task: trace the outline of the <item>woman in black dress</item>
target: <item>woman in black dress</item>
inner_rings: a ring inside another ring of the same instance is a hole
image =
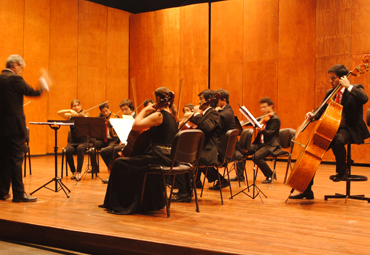
[[[108,213],[121,214],[132,214],[136,213],[140,210],[141,212],[153,210],[158,210],[164,207],[163,195],[160,182],[161,180],[161,175],[148,175],[146,182],[146,186],[142,206],[140,209],[139,206],[143,180],[145,171],[149,164],[170,164],[170,155],[172,143],[177,132],[177,124],[175,119],[170,110],[173,102],[173,93],[165,87],[161,87],[154,92],[156,103],[164,106],[156,110],[155,105],[150,104],[141,111],[136,117],[132,129],[135,131],[141,131],[149,128],[149,132],[152,139],[152,145],[149,150],[145,154],[132,157],[123,157],[115,159],[112,169],[103,205],[99,206],[107,209]]]

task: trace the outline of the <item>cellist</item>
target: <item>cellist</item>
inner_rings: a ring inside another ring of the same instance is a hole
[[[345,145],[351,143],[360,144],[364,143],[364,139],[369,138],[370,136],[369,132],[363,119],[363,105],[368,101],[368,97],[364,91],[364,87],[360,84],[351,84],[347,78],[348,70],[344,65],[336,64],[329,68],[328,73],[332,89],[327,90],[325,98],[327,98],[334,89],[340,84],[342,87],[333,100],[343,106],[341,123],[337,132],[329,146],[328,150],[332,148],[336,161],[336,175],[333,179],[334,182],[344,181],[348,178],[349,172],[346,165],[346,150]],[[295,195],[291,195],[289,199],[314,199],[314,195],[312,190],[313,180],[312,179],[306,190],[302,193]],[[325,111],[327,105],[319,111],[315,118],[312,112],[307,112],[306,117],[307,119],[318,120]]]

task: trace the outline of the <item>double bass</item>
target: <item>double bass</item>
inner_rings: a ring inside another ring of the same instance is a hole
[[[296,190],[302,193],[305,191],[315,174],[317,169],[321,163],[322,159],[339,128],[341,122],[343,106],[333,100],[338,91],[343,87],[340,83],[327,97],[319,107],[313,113],[313,117],[302,124],[297,133],[303,132],[310,122],[319,114],[323,107],[327,106],[326,110],[321,116],[310,135],[308,140],[305,145],[300,144],[303,148],[298,157],[291,173],[286,183],[293,188],[291,193]],[[364,63],[348,73],[347,77],[354,76],[364,73],[364,69],[368,72],[369,64],[369,55],[366,55],[363,60]]]

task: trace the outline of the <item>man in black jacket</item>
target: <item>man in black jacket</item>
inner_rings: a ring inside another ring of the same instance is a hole
[[[336,64],[329,68],[328,73],[332,88],[326,91],[325,99],[329,96],[334,89],[340,84],[342,87],[333,100],[343,106],[341,124],[328,149],[332,149],[336,160],[336,170],[337,174],[333,179],[334,182],[345,181],[347,178],[349,173],[346,164],[346,150],[345,145],[351,143],[360,144],[364,143],[364,139],[369,138],[370,136],[369,132],[363,119],[363,105],[368,101],[368,97],[365,92],[362,84],[352,85],[347,78],[348,70],[344,65]],[[293,195],[288,198],[292,199],[313,199],[314,195],[312,191],[313,179],[312,179],[306,190],[302,193],[297,195]],[[327,105],[322,108],[315,117],[312,112],[307,113],[306,118],[315,120],[319,119],[326,109]]]
[[[36,90],[26,83],[21,75],[26,64],[20,55],[10,55],[6,62],[6,67],[0,75],[0,107],[3,111],[2,120],[0,124],[0,200],[5,200],[10,197],[9,193],[10,185],[12,182],[13,198],[13,202],[35,202],[38,198],[29,196],[25,193],[22,178],[22,165],[24,154],[27,151],[25,143],[26,128],[25,117],[23,110],[23,96],[40,96],[44,89],[49,89],[48,85],[44,77],[40,77],[40,82],[41,88]]]

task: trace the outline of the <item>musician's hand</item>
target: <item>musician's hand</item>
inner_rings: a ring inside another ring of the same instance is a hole
[[[308,118],[308,120],[313,118],[314,116],[315,115],[311,112],[308,112],[305,117],[307,120]]]
[[[79,114],[75,111],[71,109],[70,108],[70,112],[72,116],[78,116]]]
[[[198,105],[197,105],[195,106],[194,107],[194,113],[201,113],[202,115],[203,111],[199,108],[201,107]]]
[[[155,108],[155,104],[151,104],[149,103],[143,110],[145,111],[145,115],[146,114],[150,112],[152,112],[156,110]]]
[[[192,113],[194,112],[186,112],[185,114],[184,112],[183,119],[187,120],[185,119],[187,119],[194,114]]]
[[[344,76],[340,78],[339,83],[344,87],[349,88],[351,86],[350,82],[347,78],[347,76]]]

